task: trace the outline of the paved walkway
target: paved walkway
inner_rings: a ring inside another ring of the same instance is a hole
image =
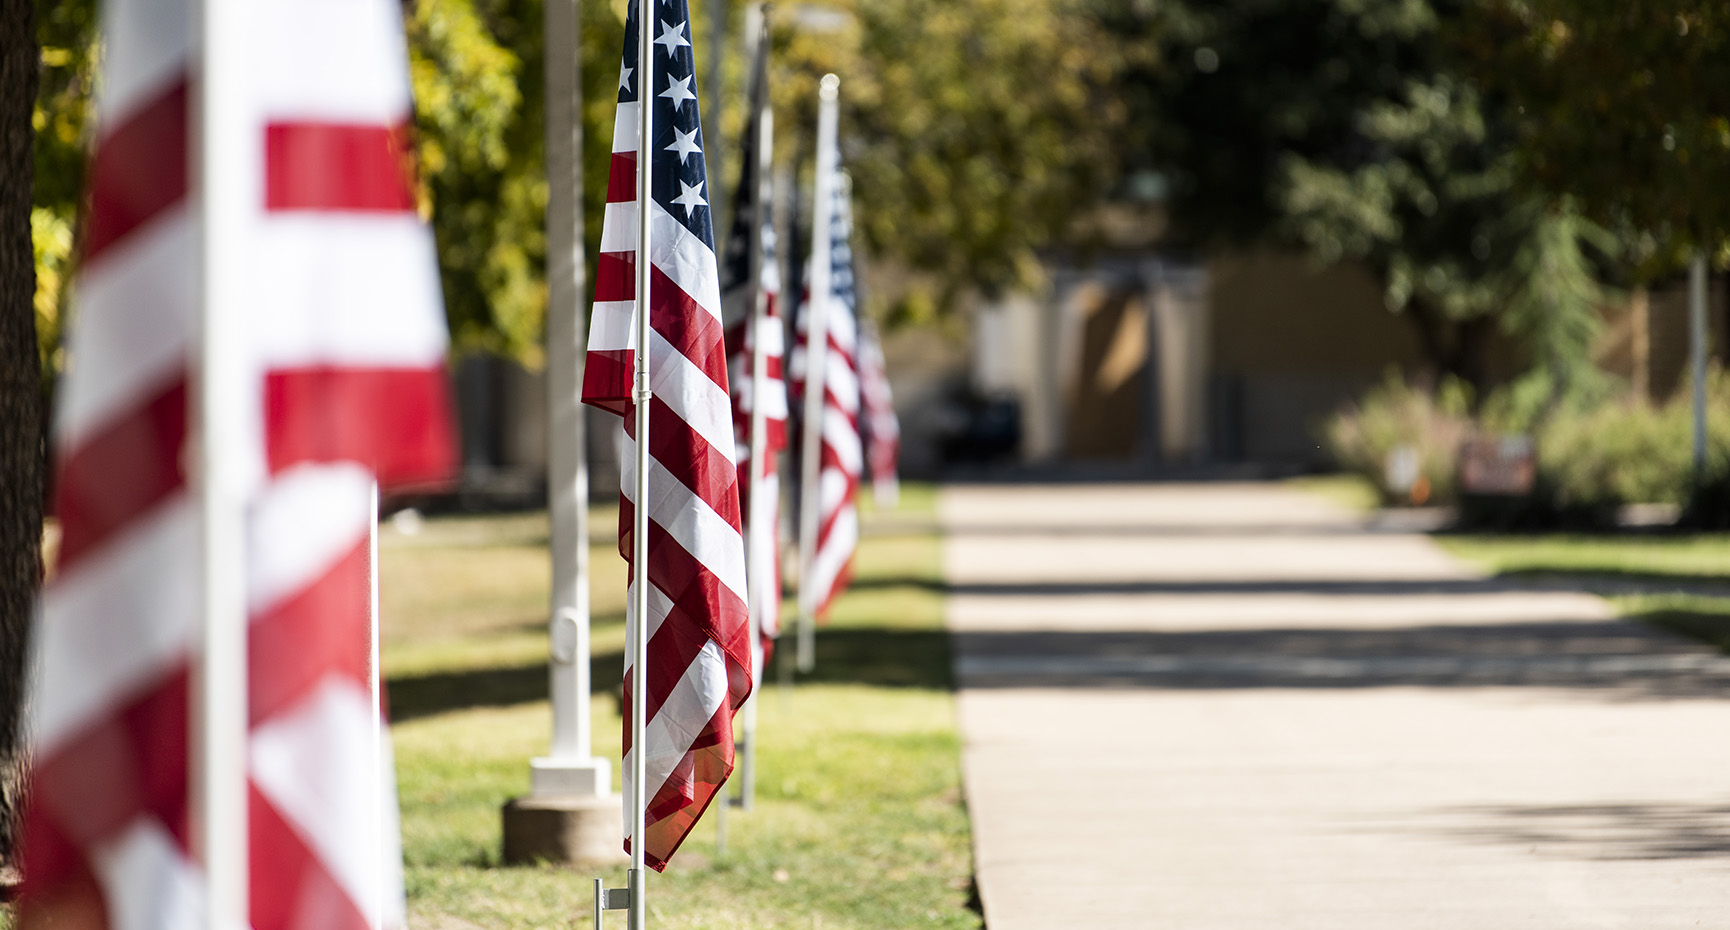
[[[1450,559],[1422,535],[1377,530],[1325,501],[1269,484],[953,487],[943,493],[950,626],[956,636],[966,787],[974,827],[979,887],[988,929],[1339,930],[1730,927],[1730,670],[1712,653],[1613,619],[1602,601],[1584,594],[1528,590],[1487,580]]]

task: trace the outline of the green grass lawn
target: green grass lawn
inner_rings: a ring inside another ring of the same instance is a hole
[[[832,624],[818,632],[816,670],[790,687],[767,684],[760,709],[756,809],[728,813],[726,854],[717,854],[713,809],[663,874],[649,876],[649,917],[656,928],[972,928],[970,834],[961,798],[959,752],[942,607],[933,489],[913,485],[895,514],[865,514],[855,585],[837,604]],[[587,926],[592,873],[555,866],[500,866],[500,805],[528,789],[530,758],[546,752],[551,720],[546,694],[547,529],[544,514],[431,519],[415,537],[385,531],[381,544],[385,669],[390,685],[412,924],[435,930]],[[616,511],[597,512],[594,527],[595,752],[617,763],[621,728],[617,693],[623,650],[624,570],[611,542]],[[622,868],[603,875],[610,887],[623,886]]]
[[[1622,614],[1730,650],[1730,534],[1596,535],[1444,534],[1435,538],[1448,551],[1497,575],[1509,577],[1564,577],[1604,593]]]

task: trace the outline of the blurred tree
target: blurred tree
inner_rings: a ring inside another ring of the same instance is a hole
[[[34,252],[31,246],[33,117],[40,65],[32,0],[0,0],[0,857],[10,858],[20,803],[21,724],[29,631],[41,578],[44,448],[40,363],[35,310],[36,286]]]
[[[1563,207],[1533,195],[1516,184],[1515,127],[1501,101],[1486,97],[1465,75],[1446,30],[1463,15],[1463,0],[1233,0],[1221,4],[1173,0],[1154,8],[1128,0],[1105,0],[1102,14],[1122,34],[1144,36],[1160,50],[1150,64],[1132,63],[1124,78],[1136,133],[1124,151],[1126,173],[1156,170],[1169,173],[1171,214],[1179,236],[1194,245],[1297,244],[1321,262],[1357,261],[1380,279],[1388,307],[1409,319],[1433,368],[1483,386],[1487,338],[1498,328],[1535,340],[1590,325],[1591,303],[1553,300],[1551,312],[1576,315],[1563,327],[1541,316],[1509,312],[1525,284],[1522,248],[1588,230]],[[1555,282],[1557,294],[1596,294],[1591,262],[1554,261],[1544,266],[1577,277]]]
[[[1038,283],[1036,251],[1060,238],[1080,212],[1093,206],[1107,176],[1115,134],[1124,122],[1126,109],[1106,91],[1119,48],[1084,15],[1081,0],[840,0],[825,24],[800,24],[800,10],[776,18],[778,76],[773,85],[784,154],[792,151],[814,132],[817,78],[829,71],[841,75],[842,159],[854,177],[857,231],[869,252],[916,272],[914,290],[899,296],[900,320],[916,322],[956,305],[962,295]]]
[[[1627,232],[1635,245],[1640,279],[1670,271],[1694,248],[1722,249],[1730,238],[1730,5],[1692,0],[1480,0],[1459,33],[1476,80],[1501,95],[1519,113],[1518,154],[1523,175],[1545,191],[1572,196],[1592,218]]]

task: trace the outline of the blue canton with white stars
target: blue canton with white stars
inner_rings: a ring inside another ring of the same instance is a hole
[[[649,0],[656,11],[653,24],[652,129],[654,136],[649,164],[652,198],[669,214],[714,251],[714,240],[705,162],[688,5],[687,0]],[[638,0],[629,0],[618,102],[637,102],[642,72],[638,58]]]

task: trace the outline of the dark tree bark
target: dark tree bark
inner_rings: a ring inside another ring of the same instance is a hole
[[[43,478],[45,457],[40,372],[34,311],[35,272],[31,236],[33,108],[39,81],[39,53],[36,39],[33,0],[0,0],[0,853],[10,858],[20,803],[21,736],[20,732],[27,665],[27,644],[34,602],[42,577],[40,548],[43,516]]]

